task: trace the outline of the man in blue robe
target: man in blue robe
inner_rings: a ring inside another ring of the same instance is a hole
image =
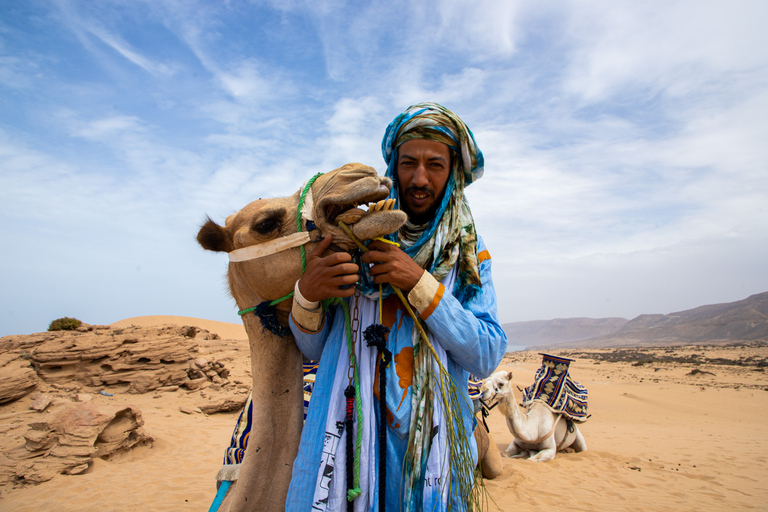
[[[390,195],[408,216],[408,222],[390,238],[399,245],[374,240],[359,260],[344,252],[327,253],[331,237],[326,237],[308,257],[306,272],[296,284],[290,326],[300,350],[307,357],[320,363],[288,495],[286,510],[346,510],[349,500],[357,511],[379,511],[379,479],[386,479],[385,505],[388,510],[430,510],[467,510],[477,461],[472,403],[467,392],[468,375],[488,376],[497,368],[508,344],[498,318],[490,255],[477,232],[463,189],[483,174],[484,159],[469,128],[453,112],[433,102],[411,106],[389,125],[381,146],[393,186]],[[362,332],[376,322],[390,329],[385,344],[393,359],[386,369],[386,418],[379,418],[378,351],[364,342]],[[344,389],[357,386],[354,427],[350,433],[342,426],[346,415]],[[355,438],[354,490],[346,485],[346,438],[350,434]],[[378,445],[381,422],[386,422],[386,474],[380,474]],[[392,288],[400,288],[429,338],[428,344]],[[321,301],[342,297],[330,307],[322,307]]]

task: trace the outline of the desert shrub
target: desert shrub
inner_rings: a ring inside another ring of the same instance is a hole
[[[78,328],[83,323],[76,318],[64,317],[55,320],[51,322],[48,328],[48,331],[70,330],[74,330]]]

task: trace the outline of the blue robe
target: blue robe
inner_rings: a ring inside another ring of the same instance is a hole
[[[441,285],[431,305],[420,315],[431,335],[437,338],[448,356],[446,367],[461,395],[461,417],[468,435],[474,461],[477,462],[477,449],[472,435],[475,425],[472,403],[468,396],[468,375],[486,377],[496,370],[506,350],[507,340],[498,318],[496,296],[491,276],[491,260],[482,239],[478,237],[478,258],[482,287],[470,300],[454,296]],[[311,511],[321,457],[323,453],[324,437],[330,397],[340,350],[347,350],[345,317],[338,305],[326,314],[322,327],[318,332],[306,332],[291,319],[290,326],[299,348],[305,356],[320,363],[297,457],[293,466],[293,473],[286,505],[288,511]],[[393,295],[384,300],[383,324],[390,329],[387,345],[395,360],[387,369],[387,483],[386,508],[391,511],[399,511],[402,497],[402,465],[407,446],[411,404],[409,361],[412,370],[412,339],[413,321],[400,304],[397,296]],[[378,394],[378,387],[360,392]],[[378,510],[378,497],[375,497],[372,512]],[[425,488],[436,484],[432,482],[424,482]],[[323,365],[324,360],[335,363]]]

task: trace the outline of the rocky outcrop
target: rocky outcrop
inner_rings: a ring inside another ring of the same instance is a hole
[[[190,380],[184,384],[189,389],[196,389],[205,383],[210,381],[216,384],[221,384],[225,382],[229,375],[229,370],[225,368],[224,364],[217,361],[210,361],[206,358],[202,357],[198,357],[188,365],[187,375]]]
[[[8,436],[0,446],[0,489],[44,482],[59,474],[79,474],[88,470],[98,458],[109,460],[142,445],[152,444],[153,438],[143,429],[144,421],[130,394],[152,392],[158,403],[169,403],[163,397],[176,395],[170,400],[172,407],[189,414],[210,414],[241,409],[248,393],[241,380],[230,381],[230,370],[208,350],[223,344],[218,335],[194,326],[166,325],[162,326],[114,328],[109,326],[83,325],[78,330],[0,337],[0,435]],[[189,403],[206,398],[199,408]]]
[[[225,384],[230,371],[220,362],[199,357],[198,340],[218,339],[218,335],[197,327],[169,325],[154,327],[134,327],[115,329],[108,326],[95,326],[83,325],[76,331],[57,331],[0,338],[0,404],[20,398],[35,389],[39,380],[51,385],[71,385],[75,383],[85,386],[100,387],[127,384],[130,393],[143,393],[170,386],[183,386],[194,390],[207,382]]]
[[[245,404],[247,397],[245,396],[231,396],[212,402],[213,403],[202,404],[198,407],[204,414],[212,414],[222,412],[229,412],[241,410]]]
[[[155,439],[144,431],[142,414],[135,407],[115,405],[95,405],[90,402],[61,404],[50,414],[29,423],[29,429],[24,435],[25,444],[6,452],[0,460],[0,476],[18,483],[39,483],[49,480],[58,474],[79,474],[88,469],[95,458],[107,459],[117,453],[142,445],[150,443]]]
[[[31,366],[28,359],[17,353],[0,354],[0,404],[12,401],[27,395],[37,387],[38,379],[37,374]]]

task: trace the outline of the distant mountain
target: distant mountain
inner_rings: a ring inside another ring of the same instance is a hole
[[[768,341],[768,291],[736,302],[703,306],[688,310],[668,314],[641,315],[626,323],[615,332],[587,339],[575,340],[564,340],[550,344],[546,348],[587,348],[666,345],[710,344],[749,341]]]
[[[629,320],[622,318],[604,318],[600,319],[584,318],[570,318],[563,319],[528,321],[502,324],[503,329],[507,335],[509,344],[528,347],[542,345],[549,345],[564,342],[575,341],[608,335],[619,331]]]

